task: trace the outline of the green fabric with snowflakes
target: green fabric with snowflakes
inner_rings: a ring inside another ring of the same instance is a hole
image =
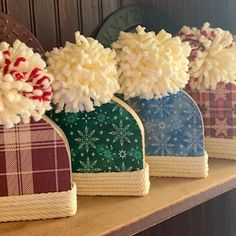
[[[66,113],[64,112],[56,113],[52,110],[46,113],[50,118],[62,128],[69,142],[71,150],[73,172],[91,173],[98,172],[121,172],[134,171],[143,169],[143,157],[142,136],[141,131],[136,121],[128,111],[118,103],[111,101],[110,103],[104,104],[91,112]]]

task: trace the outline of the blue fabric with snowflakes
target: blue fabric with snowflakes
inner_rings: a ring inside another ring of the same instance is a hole
[[[52,110],[46,113],[51,119],[61,127],[67,137],[71,149],[72,163],[72,168],[73,172],[91,173],[102,172],[119,172],[136,171],[144,168],[143,148],[143,136],[135,118],[121,105],[112,100],[110,103],[104,104],[99,107],[96,107],[94,111],[90,112],[67,113],[65,112],[56,113]]]
[[[146,156],[187,156],[191,157],[204,155],[203,134],[203,127],[201,114],[197,106],[189,96],[183,91],[181,91],[176,94],[173,94],[160,99],[144,100],[146,99],[133,98],[126,101],[137,113],[140,117],[145,127]]]

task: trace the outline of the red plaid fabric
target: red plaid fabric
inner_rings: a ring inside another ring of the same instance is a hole
[[[69,158],[64,141],[53,127],[49,123],[42,119],[38,122],[31,121],[31,124],[19,124],[10,129],[7,129],[0,125],[0,196],[24,195],[28,194],[67,191],[71,189],[71,171]]]
[[[225,84],[221,82],[217,86],[216,91],[207,91],[202,93],[191,91],[188,87],[187,91],[193,98],[198,105],[202,113],[204,122],[205,132],[205,137],[219,138],[223,138],[236,139],[236,86],[230,83],[229,84]]]

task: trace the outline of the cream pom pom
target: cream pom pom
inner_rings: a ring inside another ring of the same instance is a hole
[[[145,32],[145,28],[138,26],[136,29],[137,33],[129,33],[121,32],[117,41],[112,44],[112,48],[116,50],[117,55],[119,80],[121,88],[119,92],[124,94],[124,98],[127,99],[138,96],[138,97],[147,99],[160,98],[169,94],[178,92],[181,89],[188,83],[189,77],[187,72],[188,68],[188,57],[191,49],[188,43],[182,43],[179,37],[172,37],[172,35],[162,30],[157,34],[153,32]]]
[[[59,112],[63,110],[66,112],[77,112],[86,110],[88,112],[94,110],[94,106],[99,106],[110,101],[114,94],[114,93],[118,91],[119,87],[117,76],[115,56],[115,52],[108,48],[104,48],[98,41],[91,38],[86,38],[78,32],[75,35],[76,40],[75,44],[67,42],[64,48],[55,48],[50,52],[46,53],[48,60],[48,70],[54,75],[55,80],[52,86],[54,91],[53,101],[56,106],[56,111]]]
[[[29,123],[32,116],[36,121],[40,120],[45,111],[50,109],[50,102],[52,94],[51,81],[52,83],[52,76],[45,70],[46,64],[38,53],[34,53],[32,49],[27,47],[26,45],[18,40],[13,43],[13,47],[11,47],[5,42],[0,43],[0,79],[1,77],[0,86],[0,124],[9,128],[20,122]]]
[[[189,84],[192,90],[196,89],[202,91],[208,89],[214,90],[219,82],[229,83],[230,82],[236,84],[236,47],[233,41],[233,37],[230,33],[219,28],[210,28],[210,23],[205,23],[200,30],[196,28],[191,28],[184,26],[181,30],[179,34],[183,42],[189,42],[192,48],[190,58],[189,73],[191,77]]]

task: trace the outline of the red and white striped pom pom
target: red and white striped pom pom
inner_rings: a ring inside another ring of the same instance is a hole
[[[24,57],[20,57],[16,58],[13,60],[11,60],[11,51],[7,50],[3,52],[5,59],[5,64],[3,68],[3,75],[10,74],[11,74],[13,78],[17,81],[22,81],[31,85],[33,89],[31,92],[23,91],[22,90],[22,95],[30,99],[37,100],[41,102],[45,102],[49,104],[51,100],[52,94],[52,90],[51,85],[52,81],[52,77],[40,68],[36,67],[31,70],[32,71],[26,72],[23,71],[19,68],[21,67],[23,63],[28,63],[27,59]]]
[[[6,128],[10,128],[19,123],[20,122],[25,123],[29,123],[32,117],[36,121],[40,120],[45,111],[51,109],[50,104],[52,96],[52,90],[51,86],[53,79],[51,74],[47,73],[46,64],[39,54],[35,53],[23,43],[18,40],[16,40],[11,48],[9,44],[4,42],[0,43],[0,125],[4,125]]]
[[[200,39],[201,38],[203,37],[208,40],[213,41],[216,36],[216,32],[214,29],[208,30],[202,29],[198,32],[200,32],[199,36],[198,33],[185,33],[184,31],[180,31],[180,32],[178,35],[184,43],[185,42],[189,42],[189,43],[191,47],[191,52],[189,58],[190,61],[194,61],[197,59],[198,51],[204,51],[205,49],[204,45],[203,44]]]

